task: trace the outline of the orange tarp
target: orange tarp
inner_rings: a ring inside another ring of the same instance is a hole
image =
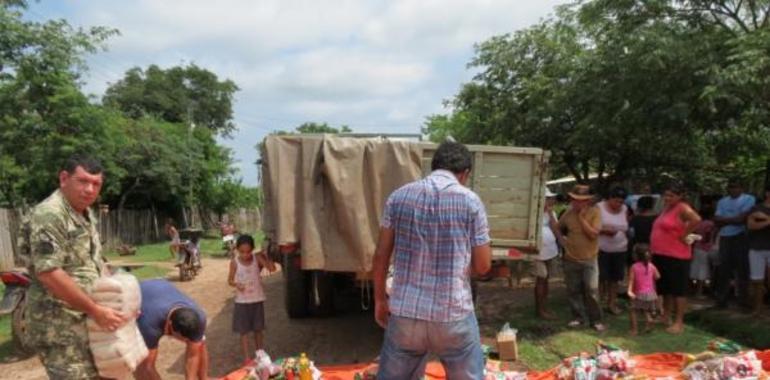
[[[684,359],[684,355],[675,353],[657,353],[645,355],[637,355],[632,358],[636,360],[636,373],[647,375],[652,378],[661,377],[681,378],[680,370]],[[325,380],[353,380],[355,374],[363,371],[371,365],[368,364],[360,364],[356,365],[319,367],[323,373]],[[441,380],[445,379],[443,368],[439,363],[430,362],[426,371],[427,379],[432,380]],[[531,372],[527,375],[530,380],[551,380],[556,379],[556,368],[542,372]],[[770,371],[770,350],[757,351],[757,356],[763,363],[764,371]],[[221,380],[242,380],[247,373],[247,369],[241,369],[226,376]]]

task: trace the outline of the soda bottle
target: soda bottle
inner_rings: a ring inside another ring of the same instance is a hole
[[[310,368],[310,362],[305,353],[302,353],[300,357],[298,365],[299,373],[299,380],[312,380],[312,372]]]

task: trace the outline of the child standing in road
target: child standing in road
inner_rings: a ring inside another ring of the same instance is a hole
[[[655,285],[655,281],[659,279],[660,275],[657,269],[651,262],[652,257],[649,248],[647,244],[640,243],[635,245],[633,250],[634,262],[629,273],[629,277],[628,294],[632,301],[632,305],[630,312],[631,329],[630,334],[633,336],[637,335],[637,312],[640,311],[644,313],[646,320],[646,326],[644,332],[650,332],[652,325],[652,313],[656,310],[657,296]]]
[[[228,284],[236,288],[235,305],[233,316],[233,332],[240,334],[241,347],[245,362],[252,359],[249,348],[249,334],[253,333],[255,350],[263,349],[263,332],[265,328],[264,307],[265,295],[261,279],[261,270],[266,267],[270,272],[275,271],[275,265],[262,252],[254,253],[254,239],[249,235],[240,235],[236,242],[236,249],[237,255],[231,260],[228,278]]]

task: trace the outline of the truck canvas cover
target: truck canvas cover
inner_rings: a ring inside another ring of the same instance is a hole
[[[379,138],[336,137],[332,135],[272,135],[265,138],[262,150],[262,184],[264,195],[263,232],[276,244],[301,243],[302,269],[365,273],[371,269],[383,207],[390,193],[407,183],[418,179],[430,172],[430,162],[437,144]],[[493,245],[500,247],[516,247],[531,251],[539,248],[544,168],[548,154],[540,149],[478,146],[468,146],[474,156],[474,166],[469,186],[479,194],[487,209]]]

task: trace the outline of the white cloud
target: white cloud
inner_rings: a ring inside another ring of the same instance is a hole
[[[81,26],[104,25],[119,28],[121,35],[109,40],[109,52],[90,57],[91,71],[85,87],[86,92],[101,94],[110,82],[116,82],[129,67],[157,64],[163,67],[193,62],[237,83],[241,90],[236,95],[235,118],[241,129],[232,140],[222,140],[233,149],[246,183],[256,183],[254,145],[265,133],[277,129],[289,129],[305,121],[325,121],[336,125],[345,124],[364,132],[418,132],[425,116],[442,111],[442,100],[451,97],[470,76],[464,65],[471,59],[473,44],[497,34],[505,33],[531,25],[552,12],[554,6],[568,0],[338,0],[330,1],[294,0],[163,0],[109,1],[69,0],[65,2],[31,2],[33,12],[50,17],[63,17]]]
[[[286,71],[278,77],[277,86],[291,92],[301,92],[306,97],[342,98],[378,97],[404,94],[424,82],[431,73],[428,62],[413,62],[403,58],[394,59],[375,53],[351,49],[337,48],[324,48],[303,53],[291,58]]]

